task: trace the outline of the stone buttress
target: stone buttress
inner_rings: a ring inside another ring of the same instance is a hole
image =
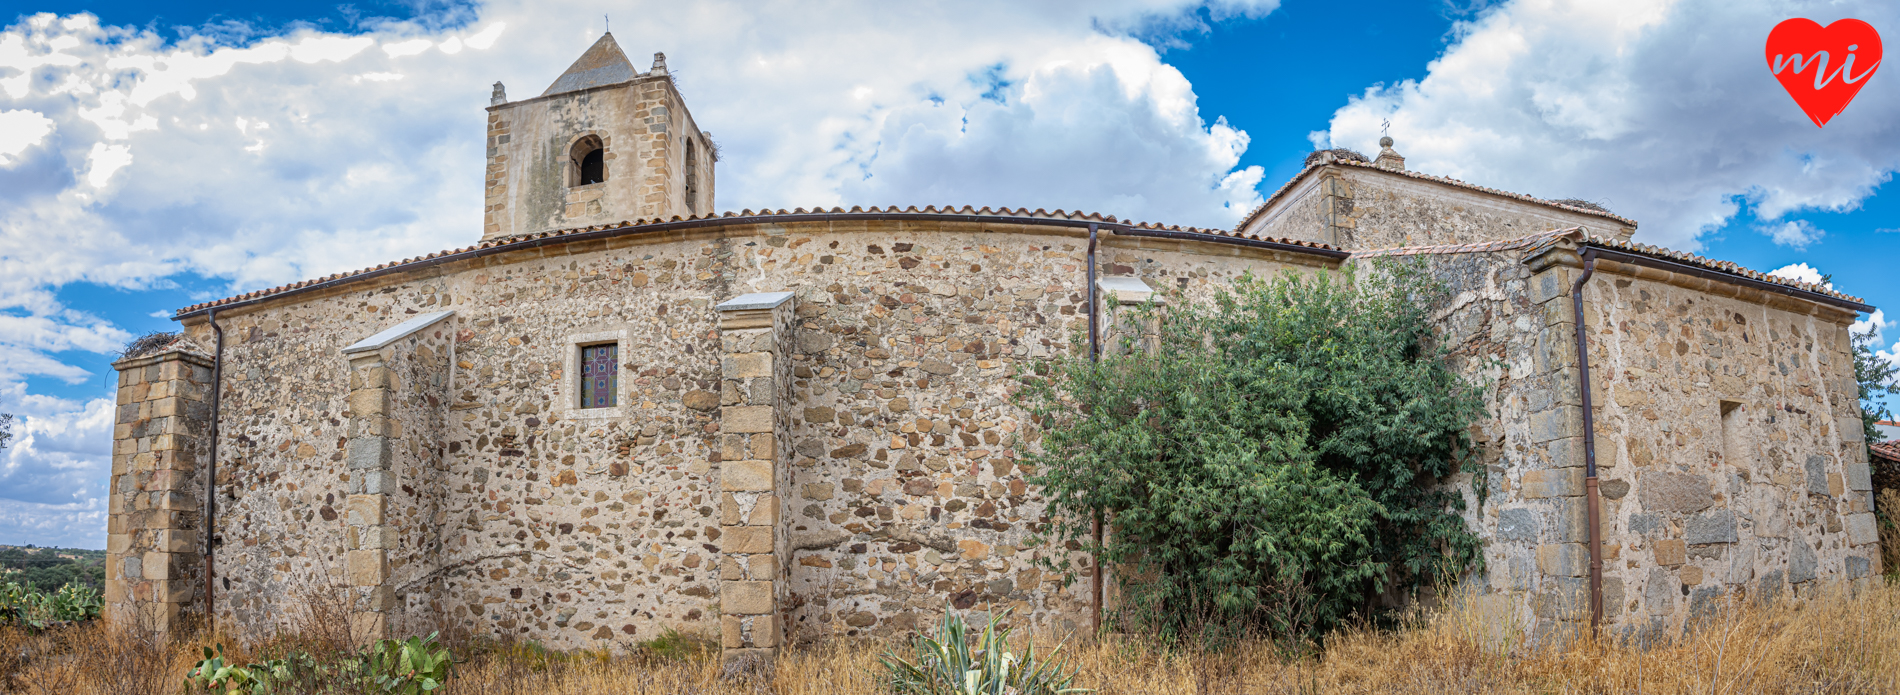
[[[209,457],[212,359],[174,344],[160,352],[114,362],[119,375],[111,473],[104,614],[110,624],[169,634],[198,596],[203,583],[202,556],[205,542],[200,503],[204,481],[201,473]]]
[[[783,526],[783,496],[791,490],[789,455],[791,357],[794,301],[791,292],[747,294],[718,304],[722,383],[719,447],[716,453],[721,489],[720,596],[722,642],[728,664],[752,657],[769,664],[777,648],[786,641],[785,616],[789,572],[790,538]]]
[[[404,529],[401,518],[415,519],[413,499],[405,505],[400,478],[421,476],[440,456],[441,404],[447,401],[449,361],[443,336],[426,336],[422,330],[454,315],[447,311],[421,315],[343,349],[348,364],[347,486],[345,575],[350,595],[350,629],[352,640],[362,643],[391,637],[400,618],[392,561],[400,561],[420,543],[404,543],[401,537],[421,538],[420,529]]]

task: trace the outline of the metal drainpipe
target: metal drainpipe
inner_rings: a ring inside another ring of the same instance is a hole
[[[1087,251],[1087,291],[1089,334],[1089,356],[1092,363],[1099,360],[1096,275],[1097,270],[1096,255],[1098,240],[1098,224],[1092,223],[1088,225],[1089,243]],[[1102,626],[1104,596],[1103,575],[1099,550],[1092,564],[1092,631],[1099,634]],[[1092,529],[1095,546],[1100,549],[1104,536],[1103,514],[1099,509],[1094,516]]]
[[[1591,626],[1593,632],[1599,627],[1603,617],[1602,574],[1599,483],[1595,455],[1591,381],[1589,368],[1587,331],[1583,309],[1582,289],[1593,274],[1597,258],[1595,249],[1587,249],[1582,253],[1583,271],[1574,283],[1572,289],[1573,314],[1578,355],[1584,450],[1586,467],[1585,489],[1587,509],[1590,595],[1591,605]]]
[[[215,621],[214,602],[215,581],[214,562],[215,545],[214,538],[216,505],[215,494],[215,482],[218,446],[218,429],[221,399],[221,380],[223,333],[216,320],[216,309],[209,312],[208,321],[215,336],[212,394],[211,393],[210,454],[205,476],[203,517],[204,531],[204,562],[206,626],[211,628]]]

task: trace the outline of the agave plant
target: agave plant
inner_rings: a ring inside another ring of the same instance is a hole
[[[891,692],[900,695],[1057,695],[1094,692],[1090,689],[1071,687],[1076,675],[1059,657],[1062,645],[1039,658],[1032,641],[1020,656],[1008,650],[1010,629],[997,630],[997,625],[1010,611],[994,617],[979,635],[972,637],[963,618],[947,609],[942,621],[930,634],[916,636],[911,643],[917,657],[912,661],[888,652],[880,657]]]

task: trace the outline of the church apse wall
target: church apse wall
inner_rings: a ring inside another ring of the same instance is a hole
[[[1086,317],[1086,230],[984,223],[869,221],[759,226],[553,245],[424,270],[336,293],[219,315],[227,335],[218,573],[231,587],[216,601],[220,620],[265,631],[291,615],[306,592],[348,588],[362,629],[390,633],[457,627],[571,647],[654,636],[667,627],[718,635],[729,537],[724,467],[736,457],[721,415],[749,395],[723,376],[718,302],[754,291],[794,290],[785,397],[784,483],[775,490],[785,544],[779,606],[784,639],[901,632],[950,605],[1008,607],[1048,625],[1086,626],[1086,582],[1068,587],[1036,567],[1025,543],[1043,508],[1018,459],[1036,433],[1012,401],[1012,371],[1025,361],[1069,351]],[[1104,234],[1101,270],[1202,296],[1242,274],[1323,267],[1324,257]],[[580,409],[574,375],[585,346],[616,347],[615,405]],[[455,314],[371,356],[342,354],[346,346],[411,318],[440,311]],[[389,438],[385,465],[371,468],[357,457],[360,440],[378,431]],[[193,320],[187,332],[208,343],[207,325]]]

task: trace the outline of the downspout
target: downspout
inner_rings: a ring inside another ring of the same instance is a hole
[[[1096,274],[1097,270],[1096,255],[1098,240],[1098,226],[1094,222],[1088,225],[1089,243],[1087,249],[1087,288],[1089,343],[1089,356],[1092,363],[1099,361],[1099,341],[1098,334]],[[1098,509],[1094,516],[1092,527],[1094,544],[1098,551],[1092,563],[1092,631],[1099,635],[1102,627],[1104,589],[1100,550],[1104,537],[1103,513]]]
[[[215,620],[214,605],[213,601],[215,588],[214,556],[215,550],[214,536],[216,507],[215,492],[215,479],[217,471],[218,432],[221,398],[221,380],[223,333],[216,321],[216,310],[209,311],[208,322],[215,335],[212,394],[211,393],[210,454],[205,476],[203,517],[204,529],[204,559],[206,627],[211,629]]]
[[[1588,341],[1583,308],[1582,289],[1595,271],[1597,249],[1591,248],[1582,251],[1583,272],[1575,281],[1571,291],[1578,357],[1584,450],[1586,469],[1585,486],[1588,532],[1588,551],[1590,560],[1589,583],[1591,606],[1591,626],[1593,632],[1599,627],[1603,616],[1602,571],[1599,484],[1594,445],[1594,429],[1588,351]]]

